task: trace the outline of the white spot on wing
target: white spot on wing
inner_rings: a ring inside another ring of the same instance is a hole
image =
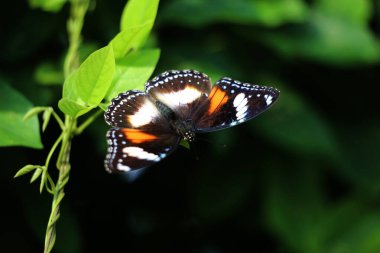
[[[243,93],[239,93],[235,98],[233,102],[234,107],[238,107],[241,103],[245,97],[245,94]]]
[[[233,102],[233,104],[236,109],[236,119],[239,120],[244,119],[247,114],[248,106],[247,107],[248,101],[248,100],[244,93],[239,93],[235,98]]]
[[[117,166],[117,168],[118,170],[127,172],[131,170],[132,169],[128,166],[118,163]]]
[[[187,104],[191,103],[200,97],[201,97],[202,93],[198,90],[197,89],[190,86],[188,86],[184,89],[176,92],[162,93],[157,93],[157,99],[159,100],[166,105],[170,107],[176,106],[182,104]]]
[[[152,102],[148,100],[146,100],[146,104],[145,102],[142,107],[134,114],[128,116],[128,119],[130,123],[133,127],[139,127],[145,125],[149,123],[156,117],[159,115],[159,112]]]
[[[264,97],[266,100],[266,104],[268,105],[272,103],[272,98],[274,98],[270,95],[264,95]]]
[[[162,159],[157,155],[156,154],[147,152],[143,149],[138,147],[133,147],[133,146],[131,147],[127,147],[123,148],[123,152],[127,154],[132,157],[137,157],[135,158],[152,161],[158,161]]]

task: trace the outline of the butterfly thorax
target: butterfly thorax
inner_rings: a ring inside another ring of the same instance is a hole
[[[164,117],[168,120],[170,124],[177,133],[178,134],[185,140],[189,142],[193,142],[195,139],[195,135],[194,126],[191,119],[183,120],[179,118],[173,110],[163,103],[159,101],[155,101],[155,104],[157,108]]]

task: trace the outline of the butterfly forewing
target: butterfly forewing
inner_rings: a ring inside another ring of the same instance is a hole
[[[155,99],[169,107],[175,114],[178,119],[185,120],[189,118],[193,110],[197,108],[208,99],[207,97],[211,89],[211,84],[208,76],[197,71],[189,70],[185,70],[179,71],[173,70],[162,73],[147,83],[145,87],[147,93]]]
[[[112,100],[112,102],[105,113],[105,120],[109,125],[119,127],[133,128],[148,129],[155,129],[159,124],[161,128],[165,128],[170,131],[169,123],[164,119],[154,104],[146,93],[141,91],[136,90],[132,90],[124,93],[119,94],[119,96]]]
[[[164,158],[176,148],[179,142],[179,136],[170,133],[156,132],[155,131],[149,132],[131,128],[113,128],[107,132],[108,149],[105,161],[105,167],[108,172],[125,172],[146,167],[158,162]]]
[[[207,132],[229,127],[242,123],[258,115],[266,110],[275,102],[279,95],[279,91],[277,89],[270,87],[254,85],[233,80],[229,78],[223,78],[215,83],[208,97],[207,103],[202,106],[202,110],[197,114],[198,118],[194,119],[196,130],[202,132]]]

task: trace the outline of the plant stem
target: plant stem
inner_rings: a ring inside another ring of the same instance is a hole
[[[69,174],[71,167],[69,159],[70,157],[71,142],[76,125],[76,119],[67,116],[65,123],[65,129],[63,133],[63,136],[60,153],[57,161],[59,172],[59,177],[54,190],[54,194],[53,199],[51,212],[48,223],[47,228],[45,239],[45,244],[44,253],[47,253],[51,251],[54,245],[56,237],[56,223],[59,218],[60,214],[60,206],[61,202],[65,195],[64,190],[65,185],[68,183],[69,178]]]
[[[75,118],[65,115],[65,121],[63,129],[60,150],[57,161],[57,167],[59,171],[58,179],[55,185],[51,211],[46,231],[44,253],[49,253],[53,248],[56,238],[56,223],[60,216],[60,204],[65,195],[64,188],[68,182],[71,167],[70,162],[70,156],[71,142],[76,130],[77,122]],[[80,66],[78,50],[81,42],[81,33],[85,15],[89,5],[89,0],[71,0],[71,7],[70,16],[67,23],[67,27],[69,40],[69,46],[64,65],[64,75],[66,79],[73,71]],[[61,126],[62,128],[63,122],[59,122]]]

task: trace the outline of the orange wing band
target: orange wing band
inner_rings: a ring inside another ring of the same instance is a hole
[[[209,96],[210,98],[210,105],[208,111],[208,113],[209,115],[215,112],[215,111],[226,103],[228,99],[228,97],[225,91],[221,90],[218,86],[214,86]]]
[[[158,137],[154,135],[148,134],[142,131],[137,129],[125,128],[126,129],[122,129],[122,130],[126,137],[129,142],[134,143],[141,143],[153,141],[157,139]]]

